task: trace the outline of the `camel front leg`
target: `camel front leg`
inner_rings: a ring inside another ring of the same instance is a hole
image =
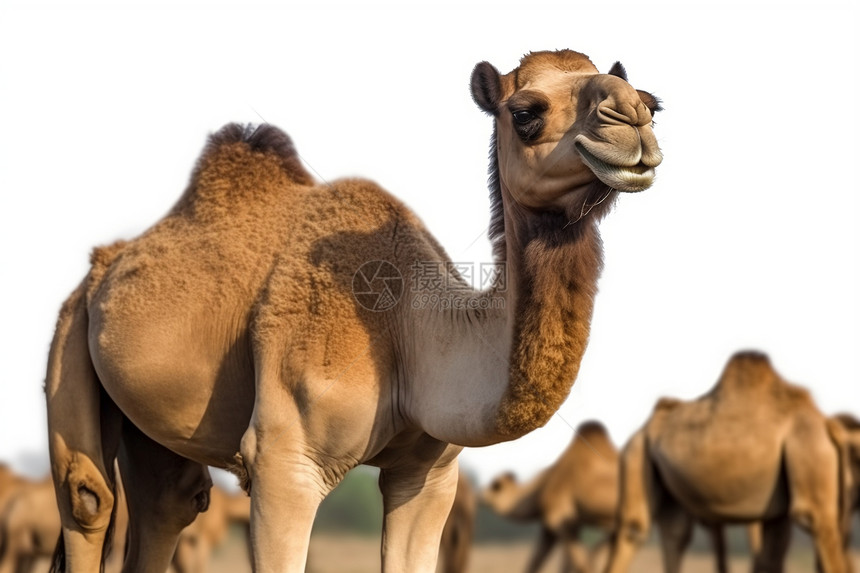
[[[410,457],[410,462],[402,462],[395,466],[381,469],[379,482],[384,504],[384,515],[382,545],[382,572],[404,572],[431,573],[435,571],[443,528],[454,501],[458,479],[458,467],[456,456],[462,448],[442,445],[442,453],[432,466]]]
[[[620,461],[620,490],[617,528],[612,538],[612,545],[607,573],[627,573],[638,547],[647,539],[651,525],[656,504],[656,498],[653,470],[647,455],[647,449],[643,432],[640,431],[632,437],[623,450]]]
[[[246,471],[251,500],[250,534],[253,569],[257,573],[304,573],[312,527],[319,504],[337,484],[344,473],[327,471],[306,452],[298,425],[283,429],[268,427],[264,430],[260,429],[259,421],[253,421],[242,440],[241,448],[242,462]]]
[[[685,551],[691,540],[693,527],[693,519],[677,503],[665,496],[657,518],[664,564],[665,573],[679,573],[681,569],[681,562]]]
[[[762,522],[761,527],[761,544],[760,549],[756,555],[753,564],[753,573],[783,573],[785,559],[791,539],[791,518],[785,516]]]
[[[544,527],[541,530],[540,536],[531,556],[526,568],[526,573],[537,573],[543,565],[547,557],[557,541],[557,537],[555,533]]]
[[[567,573],[591,573],[589,566],[588,552],[587,548],[581,541],[579,528],[577,527],[569,531],[565,532],[563,539],[563,570]]]

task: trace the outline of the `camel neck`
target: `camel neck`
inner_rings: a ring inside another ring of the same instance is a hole
[[[421,327],[408,330],[419,333],[408,349],[415,360],[408,376],[423,381],[410,386],[407,410],[429,434],[443,441],[473,447],[515,439],[545,424],[566,398],[574,382],[587,342],[596,285],[602,262],[601,243],[594,218],[586,218],[571,225],[561,214],[515,212],[515,205],[505,212],[504,249],[496,262],[502,270],[499,282],[487,291],[473,294],[478,302],[490,302],[486,311],[467,310],[446,312],[413,311],[406,314]]]
[[[572,223],[561,213],[539,213],[524,212],[511,207],[506,218],[506,227],[511,231],[506,238],[507,262],[512,296],[509,319],[512,325],[510,361],[508,385],[496,416],[497,431],[503,435],[520,436],[545,424],[566,398],[576,378],[587,343],[598,279],[602,265],[602,246],[595,219],[589,216]]]
[[[523,521],[529,521],[538,518],[540,513],[539,495],[543,489],[546,478],[546,469],[537,476],[525,483],[512,485],[510,491],[506,492],[492,505],[495,512],[499,515],[508,519]]]

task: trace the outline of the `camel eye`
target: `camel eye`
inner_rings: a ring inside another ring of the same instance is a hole
[[[526,110],[520,110],[512,113],[514,121],[519,125],[526,125],[535,119],[536,119],[536,115],[530,111]]]

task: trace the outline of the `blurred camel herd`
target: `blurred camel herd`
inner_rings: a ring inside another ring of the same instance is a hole
[[[683,554],[691,541],[694,522],[704,526],[712,540],[718,573],[728,572],[724,526],[746,523],[752,558],[752,572],[782,572],[794,523],[812,537],[819,571],[851,571],[851,523],[855,512],[860,509],[860,422],[848,413],[827,417],[817,408],[808,391],[781,378],[766,355],[756,352],[739,352],[730,359],[713,389],[698,399],[687,402],[666,398],[659,400],[644,426],[630,438],[618,456],[601,425],[591,421],[580,426],[572,443],[555,464],[521,487],[508,474],[496,478],[481,496],[499,515],[540,522],[542,533],[527,571],[538,572],[551,543],[561,539],[565,545],[565,571],[626,573],[636,551],[656,525],[666,573],[679,573]],[[607,531],[606,544],[610,548],[600,567],[587,560],[575,533],[585,524]],[[596,503],[605,500],[602,512],[595,511]]]
[[[53,554],[61,529],[61,524],[51,477],[35,482],[13,473],[6,465],[0,465],[0,573],[29,573],[35,570],[40,559],[49,559]],[[207,573],[213,550],[226,540],[231,526],[235,524],[247,530],[249,523],[249,499],[242,493],[231,493],[217,486],[210,488],[208,507],[193,522],[182,530],[171,561],[173,573]],[[105,561],[104,569],[106,573],[117,573],[123,569],[129,522],[124,489],[121,480],[118,485],[118,504],[113,526],[113,533]]]
[[[223,535],[235,505],[212,488],[208,465],[232,471],[249,497],[239,518],[250,522],[250,558],[256,571],[304,571],[317,506],[360,463],[379,467],[384,519],[381,550],[382,570],[432,573],[440,559],[447,571],[462,570],[469,546],[474,497],[457,471],[460,450],[517,439],[547,423],[570,393],[586,348],[603,259],[598,223],[623,193],[649,189],[663,158],[655,136],[653,116],[662,109],[658,98],[633,86],[619,61],[602,74],[586,55],[569,50],[529,53],[506,75],[486,61],[474,66],[470,83],[472,100],[493,122],[490,162],[490,239],[498,273],[486,290],[474,289],[411,209],[370,180],[317,181],[304,166],[289,136],[274,126],[227,125],[209,139],[180,198],[164,217],[138,237],[94,250],[89,271],[61,308],[49,356],[45,387],[52,483],[33,484],[10,478],[4,513],[3,555],[24,564],[59,536],[52,571],[96,571],[104,561],[122,561],[125,571],[194,570]],[[660,531],[666,572],[676,573],[694,521],[712,530],[719,567],[725,570],[723,523],[759,524],[754,571],[780,571],[791,521],[811,532],[822,573],[844,573],[850,508],[856,503],[856,444],[850,420],[822,416],[807,392],[780,379],[765,356],[747,351],[731,358],[714,390],[694,402],[661,400],[643,428],[617,453],[599,423],[587,424],[555,466],[523,486],[503,475],[481,497],[504,516],[539,521],[542,533],[529,568],[536,572],[555,543],[564,547],[564,568],[581,573],[597,566],[579,538],[583,526],[605,530],[608,573],[622,573],[653,524]],[[448,297],[454,290],[462,306],[440,310],[414,304]],[[441,281],[422,281],[415,268],[444,269]]]

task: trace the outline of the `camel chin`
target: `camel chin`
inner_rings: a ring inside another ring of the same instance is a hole
[[[597,156],[594,145],[590,151],[584,141],[589,141],[583,137],[579,137],[575,143],[576,148],[585,163],[600,181],[612,188],[624,192],[640,192],[650,187],[654,181],[655,175],[655,169],[641,162],[631,166],[613,164]]]

